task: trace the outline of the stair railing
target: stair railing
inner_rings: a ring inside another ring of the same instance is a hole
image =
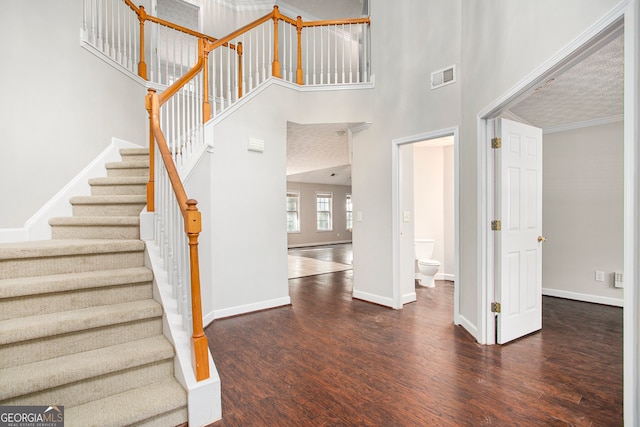
[[[271,12],[221,39],[217,39],[147,14],[143,6],[136,7],[130,0],[84,0],[82,40],[124,68],[148,81],[148,86],[164,89],[160,94],[150,88],[145,102],[150,118],[150,173],[147,188],[147,211],[156,213],[156,240],[185,328],[192,337],[192,358],[196,380],[209,378],[208,343],[203,331],[198,254],[198,239],[201,228],[201,216],[196,201],[187,197],[181,178],[181,173],[204,145],[204,123],[225,111],[268,79],[274,77],[299,85],[345,85],[371,82],[370,67],[369,18],[304,22],[299,16],[295,20],[281,14],[277,6]]]
[[[158,95],[154,89],[149,89],[145,104],[150,116],[150,151],[160,156],[161,161],[153,163],[153,177],[148,188],[156,205],[156,239],[178,306],[178,311],[182,314],[184,326],[191,329],[192,362],[197,382],[209,378],[208,349],[208,341],[204,333],[201,300],[198,247],[198,237],[202,229],[201,214],[197,207],[197,201],[188,198],[176,165],[180,163],[183,150],[189,150],[189,137],[199,129],[205,114],[200,109],[206,88],[206,74],[201,71],[205,68],[208,52],[208,41],[200,39],[198,49],[198,60],[196,65],[167,89]],[[188,116],[192,120],[175,122],[175,117]],[[162,129],[169,130],[171,137],[167,140]]]

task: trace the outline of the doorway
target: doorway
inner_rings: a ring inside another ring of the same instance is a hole
[[[399,309],[405,304],[415,301],[415,266],[414,243],[416,236],[415,224],[416,218],[416,211],[414,207],[414,183],[413,150],[403,149],[416,144],[446,138],[450,139],[453,144],[453,181],[451,187],[453,202],[452,221],[453,247],[449,252],[453,252],[454,305],[453,319],[455,324],[460,324],[459,307],[459,287],[457,281],[459,274],[459,219],[458,208],[459,204],[458,167],[458,128],[454,127],[398,139],[392,141],[392,186],[393,244],[393,300],[394,308]]]
[[[492,202],[495,191],[492,187],[494,171],[494,160],[490,141],[493,131],[491,124],[492,120],[505,114],[512,114],[514,108],[538,91],[554,84],[554,80],[561,78],[571,68],[622,35],[624,31],[623,12],[619,15],[600,23],[587,32],[563,52],[550,60],[536,71],[537,75],[519,84],[509,93],[488,107],[479,114],[479,143],[480,168],[479,175],[481,186],[481,222],[489,225],[496,215],[496,208]],[[496,344],[496,315],[491,311],[497,284],[501,279],[501,271],[496,267],[498,259],[494,256],[496,247],[493,231],[487,227],[481,231],[480,247],[483,258],[480,263],[483,282],[480,288],[481,294],[479,310],[481,314],[480,342],[484,344]],[[629,174],[624,178],[628,182]],[[630,144],[628,139],[624,145]]]

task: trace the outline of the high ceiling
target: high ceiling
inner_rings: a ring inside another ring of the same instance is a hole
[[[569,69],[534,90],[532,94],[510,109],[510,113],[525,122],[549,132],[601,122],[621,120],[623,112],[623,35],[619,35],[607,44]],[[351,185],[348,131],[349,124],[319,124],[303,125],[288,123],[287,152],[288,157],[287,176],[288,181],[345,185]]]

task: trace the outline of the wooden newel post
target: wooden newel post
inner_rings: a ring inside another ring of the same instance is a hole
[[[237,95],[239,100],[242,97],[243,93],[243,78],[242,80],[243,72],[243,46],[242,42],[237,43],[238,66],[238,93]]]
[[[272,76],[280,78],[281,77],[280,72],[279,52],[278,45],[278,33],[279,21],[280,15],[278,6],[274,6],[273,16],[274,26],[274,59],[272,65]]]
[[[192,362],[197,382],[209,378],[208,341],[203,329],[200,283],[198,252],[198,237],[202,228],[201,219],[201,215],[196,206],[198,202],[190,198],[186,203],[185,231],[188,235],[190,258],[191,292],[193,332],[192,339]]]
[[[153,108],[154,104],[154,96],[156,99],[155,105],[157,106],[157,99],[156,90],[152,89],[148,89],[148,93],[145,99],[145,107],[149,115],[149,179],[146,185],[146,192],[147,212],[155,212],[155,190],[154,179],[155,171],[154,173],[155,165],[155,146],[154,142],[155,140],[152,128],[152,114],[154,114]]]
[[[139,6],[140,12],[138,16],[140,28],[140,60],[138,66],[138,75],[147,81],[147,70],[145,60],[144,32],[144,23],[147,17],[146,11],[143,6]]]
[[[297,61],[296,80],[296,84],[303,85],[303,80],[302,57],[302,42],[301,38],[302,28],[302,20],[301,16],[298,16],[296,21],[297,35]]]

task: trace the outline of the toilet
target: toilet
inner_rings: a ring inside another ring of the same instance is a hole
[[[414,243],[416,263],[416,277],[418,280],[420,285],[427,287],[435,287],[434,278],[440,266],[440,262],[431,258],[433,251],[435,241],[432,239],[416,239]]]

